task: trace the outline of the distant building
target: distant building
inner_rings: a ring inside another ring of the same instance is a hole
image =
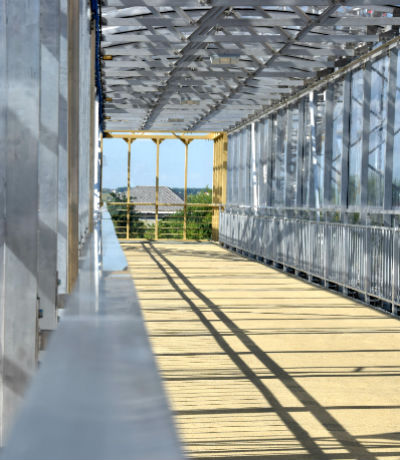
[[[168,187],[164,186],[159,186],[159,195],[158,202],[161,204],[173,204],[176,206],[159,206],[159,218],[162,218],[183,210],[184,201]],[[155,203],[156,197],[156,186],[135,186],[130,193],[132,203]],[[139,204],[134,207],[134,211],[141,214],[140,218],[150,220],[155,218],[155,205],[143,205]]]

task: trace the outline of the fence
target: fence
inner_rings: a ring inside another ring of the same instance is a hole
[[[168,204],[151,202],[143,203],[110,202],[106,204],[113,220],[116,233],[119,239],[123,240],[134,239],[149,239],[153,240],[162,239],[193,240],[212,240],[212,229],[213,215],[219,213],[220,205],[215,205],[207,203]]]
[[[220,242],[227,246],[263,260],[287,271],[359,299],[373,306],[382,308],[396,315],[400,315],[399,265],[400,243],[399,228],[394,228],[313,221],[292,217],[259,216],[247,210],[230,210],[221,212],[220,225]]]

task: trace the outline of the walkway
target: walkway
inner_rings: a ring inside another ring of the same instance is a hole
[[[136,286],[152,344],[187,453],[191,458],[307,460],[355,459],[360,460],[399,460],[400,454],[400,322],[361,305],[288,276],[263,265],[230,253],[215,244],[193,243],[132,243],[123,245]]]

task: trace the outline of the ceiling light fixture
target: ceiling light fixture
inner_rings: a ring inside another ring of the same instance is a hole
[[[224,66],[225,65],[233,65],[238,64],[240,59],[240,55],[236,54],[232,54],[224,53],[225,54],[220,54],[218,55],[214,54],[210,56],[210,60],[212,65]]]
[[[184,119],[182,118],[170,118],[169,117],[168,122],[173,123],[180,123],[184,122]]]

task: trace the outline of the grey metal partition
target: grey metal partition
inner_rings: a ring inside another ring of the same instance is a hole
[[[396,45],[366,64],[350,69],[327,81],[318,88],[305,92],[298,99],[269,112],[265,117],[229,133],[229,166],[228,177],[229,191],[226,210],[222,215],[220,236],[221,242],[238,249],[303,272],[326,283],[336,283],[345,290],[356,291],[369,303],[389,303],[392,313],[398,314],[398,237],[400,217],[400,162],[398,153],[400,146],[400,69]]]
[[[52,0],[42,0],[40,16],[41,49],[40,78],[41,89],[40,112],[40,134],[38,176],[39,199],[38,236],[38,265],[37,270],[39,307],[41,311],[39,325],[42,330],[54,330],[57,324],[56,305],[56,299],[58,279],[57,272],[58,207],[58,164],[59,142],[59,75],[60,13],[59,2]]]
[[[92,103],[91,94],[92,90],[91,79],[93,76],[91,74],[92,69],[91,48],[91,14],[90,7],[87,1],[80,0],[79,36],[79,46],[80,50],[79,59],[79,240],[81,245],[84,241],[89,229],[89,214],[90,188],[92,185],[90,178],[90,165],[93,155],[91,151],[91,117]]]
[[[0,356],[0,445],[3,444],[31,377],[36,370],[41,343],[45,343],[48,331],[57,328],[58,294],[66,294],[72,287],[67,267],[78,264],[79,253],[68,251],[68,245],[78,247],[88,232],[89,212],[91,196],[89,174],[93,153],[91,147],[93,136],[90,95],[94,87],[90,57],[91,16],[87,0],[42,0],[33,2],[25,0],[0,0],[0,252]],[[73,5],[81,26],[80,42],[75,35],[68,37],[68,15]],[[80,217],[80,231],[72,232],[69,223],[71,216]],[[81,92],[77,105],[70,104],[71,87]],[[70,177],[80,172],[73,197],[70,193]],[[71,52],[71,38],[81,48],[80,57]],[[73,153],[80,164],[71,169],[71,146],[76,147]],[[71,57],[74,62],[74,71],[80,75],[77,81],[71,79]],[[67,119],[75,121],[75,129]],[[80,116],[80,127],[76,125]]]
[[[3,123],[6,123],[3,134],[4,150],[1,149],[1,174],[5,182],[0,183],[0,195],[4,201],[0,219],[4,219],[4,259],[1,264],[4,271],[0,284],[5,287],[2,293],[0,309],[0,373],[2,377],[0,413],[0,443],[8,431],[14,414],[21,401],[23,392],[29,378],[36,366],[37,279],[38,181],[38,161],[40,126],[40,2],[28,2],[2,1],[1,5],[0,34],[1,45],[0,68],[4,68],[7,74],[1,102]]]
[[[282,265],[282,267],[329,287],[329,283],[333,283],[335,289],[344,288],[357,291],[359,299],[375,305],[377,300],[384,302],[381,306],[395,315],[399,314],[400,287],[398,270],[399,264],[399,246],[400,228],[392,228],[338,223],[320,222],[295,218],[256,215],[248,208],[230,207],[221,214],[220,235],[220,242],[228,247],[242,251],[247,255],[257,256],[268,263]]]

